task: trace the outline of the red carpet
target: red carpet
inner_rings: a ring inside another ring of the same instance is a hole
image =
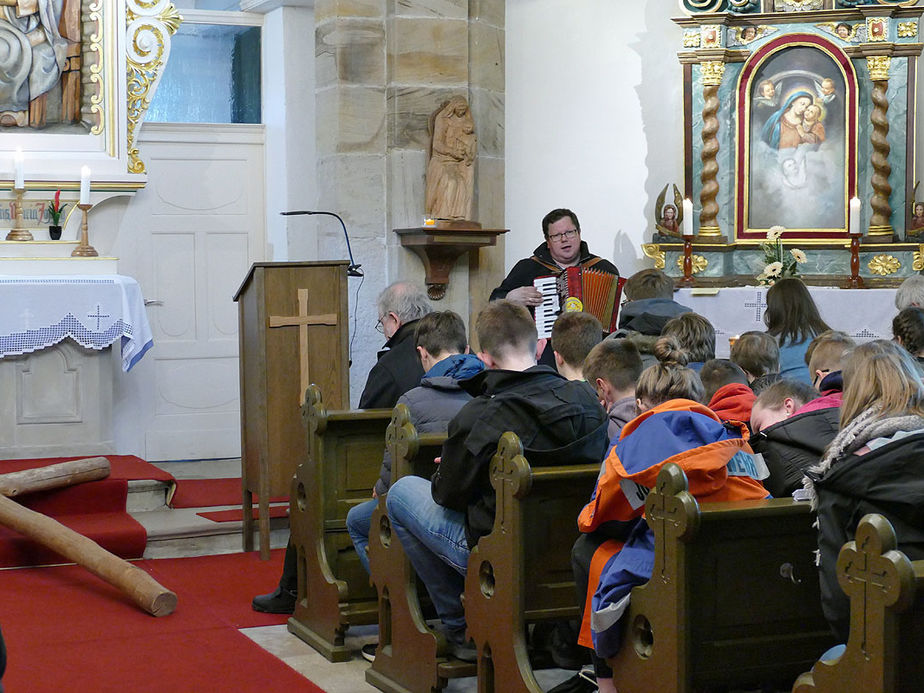
[[[216,522],[229,522],[240,521],[244,518],[242,509],[231,509],[231,510],[200,512],[197,515]],[[269,518],[278,518],[287,517],[289,509],[288,506],[269,506]],[[258,519],[258,508],[252,508],[252,516],[254,520]]]
[[[146,530],[126,512],[127,482],[124,478],[108,478],[66,488],[23,495],[16,500],[24,506],[55,518],[61,523],[90,538],[112,553],[124,558],[137,558],[143,555],[146,543]],[[50,550],[33,542],[17,532],[0,527],[0,567],[22,566],[65,562],[62,557]]]
[[[200,479],[178,480],[176,490],[169,504],[172,508],[191,508],[233,505],[242,505],[242,478],[225,478],[223,479]],[[288,496],[272,497],[269,502],[285,502],[289,500]],[[257,502],[257,495],[252,498]]]
[[[109,460],[111,472],[109,478],[131,480],[157,480],[167,482],[175,481],[172,476],[138,457],[130,455],[102,455]],[[0,473],[5,473],[49,465],[72,460],[83,459],[95,456],[86,455],[82,456],[32,459],[15,459],[0,460]]]
[[[270,561],[262,562],[256,553],[143,561],[136,563],[179,595],[178,609],[170,616],[155,619],[132,605],[116,590],[75,565],[0,571],[0,619],[10,658],[3,682],[8,692],[91,691],[95,692],[152,691],[321,692],[318,688],[238,632],[235,628],[285,623],[287,617],[252,612],[249,601],[255,594],[271,590],[281,573],[283,550],[274,550]]]

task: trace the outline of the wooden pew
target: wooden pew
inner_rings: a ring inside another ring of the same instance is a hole
[[[326,411],[319,388],[310,385],[301,411],[307,426],[308,458],[297,467],[292,483],[290,514],[291,541],[297,552],[298,594],[294,613],[288,622],[288,630],[309,644],[332,662],[351,660],[352,654],[344,645],[344,633],[350,625],[376,623],[377,607],[375,594],[354,550],[345,523],[346,514],[352,506],[370,499],[373,486],[379,475],[386,429],[392,410]]]
[[[809,504],[782,499],[699,504],[688,491],[686,476],[679,467],[670,463],[663,468],[646,502],[646,518],[655,535],[655,563],[651,581],[632,590],[630,606],[623,618],[624,637],[620,652],[609,662],[614,670],[614,684],[621,693],[643,691],[684,692],[707,687],[785,681],[786,687],[816,656],[835,643],[821,611],[818,581],[813,552],[818,541]]]
[[[446,652],[445,639],[441,633],[427,625],[421,603],[421,596],[426,601],[426,591],[418,580],[396,536],[392,533],[385,506],[385,497],[380,497],[378,506],[372,515],[369,548],[371,578],[379,595],[379,644],[374,662],[366,671],[366,681],[385,693],[431,692],[440,690],[447,685],[448,679],[476,675],[476,665],[451,658]],[[418,434],[410,419],[408,408],[400,403],[394,411],[386,433],[386,441],[392,457],[392,484],[400,478],[412,474],[430,479],[435,469],[434,458],[440,455],[446,434]]]
[[[570,556],[577,534],[577,516],[590,497],[600,468],[600,464],[531,468],[523,454],[521,442],[515,434],[507,432],[501,438],[491,466],[491,480],[497,494],[496,514],[492,532],[479,540],[469,559],[464,598],[468,634],[478,647],[478,691],[493,692],[541,691],[533,673],[527,650],[526,632],[527,624],[544,620],[574,619],[579,614]]]
[[[892,693],[920,691],[924,688],[924,561],[912,562],[896,548],[896,536],[890,523],[882,515],[870,514],[860,520],[854,541],[846,543],[838,556],[837,569],[839,583],[850,598],[850,631],[845,651],[833,661],[819,661],[796,681],[793,693],[839,693],[845,691],[862,691],[866,693]]]

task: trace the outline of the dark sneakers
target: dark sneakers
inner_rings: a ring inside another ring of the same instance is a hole
[[[278,586],[274,592],[254,597],[252,601],[252,607],[255,611],[274,614],[292,614],[294,611],[297,595],[296,591],[284,589]]]
[[[594,693],[598,690],[592,670],[582,670],[582,671],[551,689],[548,693]]]
[[[463,661],[473,663],[478,661],[478,655],[477,650],[472,639],[465,639],[465,628],[458,630],[452,630],[446,629],[444,632],[446,639],[448,653],[455,658]]]
[[[362,646],[361,650],[361,654],[363,658],[370,662],[374,662],[378,646],[378,642],[373,642]]]

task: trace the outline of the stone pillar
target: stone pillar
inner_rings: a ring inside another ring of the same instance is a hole
[[[892,190],[889,180],[891,166],[889,162],[890,146],[888,140],[889,127],[887,94],[891,57],[886,55],[867,56],[867,63],[872,84],[871,100],[873,105],[871,116],[872,129],[871,138],[871,155],[872,173],[871,182],[873,193],[870,202],[872,210],[868,235],[870,240],[877,236],[881,241],[891,242],[893,231],[890,221],[892,211],[889,200]]]
[[[367,274],[358,301],[354,303],[356,280],[351,280],[351,332],[354,336],[350,399],[355,403],[382,340],[374,328],[376,319],[375,296],[385,285],[402,278],[423,282],[424,270],[417,256],[401,247],[392,228],[421,226],[424,216],[425,171],[429,144],[428,123],[430,114],[449,96],[464,95],[471,105],[479,142],[473,219],[488,227],[503,227],[504,6],[495,0],[317,0],[315,4],[318,208],[340,212],[349,228],[355,259]],[[435,307],[455,310],[468,320],[503,276],[503,248],[502,244],[466,262],[461,259],[452,272],[447,296]],[[333,225],[320,231],[320,257],[346,257],[341,230]]]

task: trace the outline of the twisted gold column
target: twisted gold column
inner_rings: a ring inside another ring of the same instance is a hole
[[[709,61],[701,64],[704,104],[702,114],[703,123],[701,136],[702,144],[700,156],[702,163],[700,200],[701,206],[699,236],[717,236],[722,235],[717,223],[719,207],[716,201],[719,190],[717,179],[719,168],[717,161],[719,146],[717,135],[719,122],[716,116],[719,108],[718,90],[725,70],[725,64],[720,61]]]
[[[872,148],[871,157],[872,172],[871,183],[873,191],[870,203],[872,210],[870,221],[869,236],[891,237],[893,233],[890,221],[892,211],[889,200],[892,188],[889,182],[891,167],[889,162],[890,146],[887,139],[889,131],[887,90],[891,57],[887,56],[870,56],[867,60],[872,86],[871,100],[873,104],[871,119],[872,126],[871,141]]]

